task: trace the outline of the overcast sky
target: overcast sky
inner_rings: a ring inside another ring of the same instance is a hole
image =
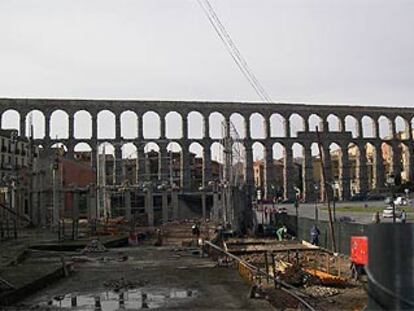
[[[187,99],[256,101],[258,97],[241,74],[212,28],[196,0],[14,0],[0,0],[0,97],[126,98],[141,99]],[[414,106],[414,0],[402,0],[211,0],[212,4],[254,72],[274,101],[293,102],[347,103],[394,106]]]

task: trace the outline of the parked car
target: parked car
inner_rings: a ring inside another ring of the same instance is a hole
[[[287,214],[287,209],[284,207],[280,207],[277,209],[277,213],[280,214]]]
[[[369,194],[366,199],[366,200],[371,201],[380,201],[386,199],[384,195],[380,194]]]
[[[383,211],[383,218],[393,218],[393,207],[391,206],[387,206]],[[402,211],[398,208],[395,208],[395,217],[400,219]]]
[[[367,199],[367,193],[357,193],[352,196],[351,195],[350,201],[363,201]]]
[[[397,205],[401,205],[399,206],[403,205],[404,206],[408,204],[408,200],[404,197],[400,196],[398,197],[394,200],[394,204]]]
[[[347,223],[354,222],[354,219],[348,216],[343,216],[339,217],[339,222],[342,223]]]

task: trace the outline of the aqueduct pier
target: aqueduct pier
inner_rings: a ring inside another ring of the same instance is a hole
[[[403,176],[403,181],[414,181],[413,134],[414,108],[332,105],[318,105],[282,103],[266,104],[230,102],[174,101],[43,99],[1,98],[0,102],[1,128],[15,127],[21,135],[29,135],[28,119],[35,111],[42,118],[35,118],[34,123],[41,121],[42,131],[34,130],[35,143],[47,150],[57,143],[65,144],[68,157],[72,157],[78,144],[87,144],[94,155],[100,143],[113,144],[116,158],[122,158],[122,145],[134,144],[138,158],[143,157],[145,145],[150,142],[158,145],[161,156],[160,170],[167,170],[163,155],[167,153],[167,145],[173,141],[181,147],[182,163],[188,163],[190,146],[196,143],[203,151],[203,183],[207,184],[211,177],[212,145],[221,143],[223,135],[218,128],[217,122],[230,121],[240,134],[238,142],[245,151],[244,166],[244,177],[248,185],[254,184],[253,171],[253,149],[258,146],[263,149],[265,168],[273,166],[275,148],[280,148],[283,154],[284,170],[283,188],[285,197],[293,198],[295,194],[293,181],[290,177],[294,169],[294,158],[301,158],[302,168],[302,192],[307,200],[313,200],[312,196],[314,184],[313,171],[313,146],[317,141],[315,126],[319,128],[326,166],[330,168],[332,149],[339,150],[338,180],[342,199],[348,199],[351,194],[351,176],[356,176],[359,191],[363,192],[384,185],[388,175]],[[182,190],[190,189],[190,171],[188,165],[182,165]],[[269,169],[265,169],[264,183],[268,187],[274,183],[274,176]],[[357,167],[350,165],[350,147],[356,150]],[[53,127],[66,125],[66,130],[57,136]],[[143,161],[138,161],[138,178],[145,171]],[[180,129],[180,135],[170,135],[167,130],[172,127]],[[16,122],[13,127],[8,123],[10,115],[15,115]],[[102,135],[103,129],[114,129],[111,135]],[[333,172],[329,168],[326,179],[331,180]],[[371,175],[367,174],[368,166],[373,170]],[[125,126],[127,118],[133,126]],[[144,129],[149,126],[153,129],[150,133]],[[385,169],[387,157],[391,164]],[[105,113],[108,119],[102,118]]]

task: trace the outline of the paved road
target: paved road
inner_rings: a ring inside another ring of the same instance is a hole
[[[365,224],[372,222],[373,211],[363,213],[365,212],[336,212],[336,219],[342,216],[348,216],[355,220],[353,222]],[[367,202],[337,202],[336,205],[337,207],[350,206],[364,207],[365,203],[368,207],[374,207],[385,208],[385,205],[383,201],[369,201]],[[315,219],[315,203],[305,203],[300,205],[298,211],[300,217]],[[327,205],[321,204],[317,204],[318,216],[319,220],[328,220],[329,217],[327,209]],[[285,207],[290,215],[295,215],[296,211],[293,204],[280,204],[275,206]],[[409,216],[414,215],[412,207],[403,207],[407,212]],[[388,218],[386,219],[382,218],[382,214],[380,212],[381,222],[392,223],[392,218]],[[414,222],[412,219],[407,222]],[[270,207],[273,205],[267,205]]]

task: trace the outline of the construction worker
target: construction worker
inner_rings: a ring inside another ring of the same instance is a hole
[[[287,227],[284,225],[281,227],[276,231],[277,239],[280,241],[284,240],[287,234]]]
[[[378,211],[374,213],[372,218],[372,222],[376,224],[380,223],[380,216]]]
[[[405,224],[406,222],[406,213],[404,209],[403,209],[400,217],[401,221],[401,223]]]
[[[316,225],[313,225],[310,230],[310,236],[311,244],[314,245],[318,246],[319,244],[319,239],[320,231]]]
[[[194,224],[193,224],[192,228],[192,232],[193,236],[196,236],[198,238],[200,234],[200,230],[199,225],[200,224],[196,223]]]

